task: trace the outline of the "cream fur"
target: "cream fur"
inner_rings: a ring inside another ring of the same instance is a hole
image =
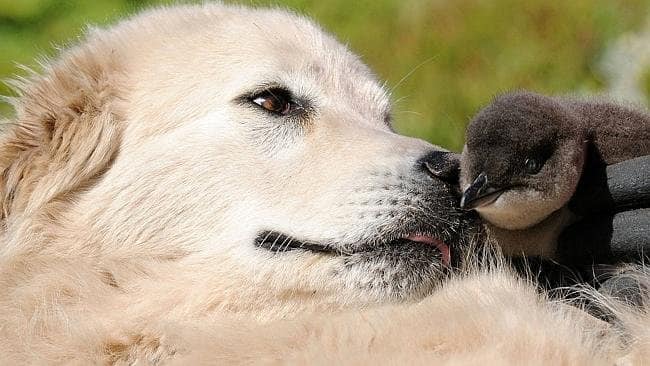
[[[394,134],[384,122],[389,97],[358,58],[306,19],[278,10],[253,10],[241,7],[208,4],[151,10],[108,29],[92,29],[87,39],[24,80],[16,81],[16,118],[7,123],[0,146],[2,216],[3,230],[0,237],[0,364],[67,364],[326,363],[366,363],[378,361],[463,364],[478,363],[610,364],[614,362],[642,362],[650,351],[649,317],[603,297],[617,312],[621,324],[615,329],[581,311],[538,295],[533,285],[516,279],[503,265],[471,267],[434,292],[439,280],[399,280],[402,271],[382,262],[371,268],[348,266],[341,258],[301,252],[270,254],[251,246],[256,232],[269,226],[293,235],[328,243],[352,243],[370,239],[387,224],[365,200],[379,206],[388,199],[420,199],[382,187],[401,186],[401,178],[421,155],[435,148],[423,141]],[[282,83],[309,96],[319,105],[318,114],[300,129],[279,127],[257,110],[232,104],[233,99],[259,83]],[[436,220],[446,222],[452,217],[438,216]],[[392,286],[372,286],[385,281]]]

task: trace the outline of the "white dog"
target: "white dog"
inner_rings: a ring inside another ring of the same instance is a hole
[[[431,295],[470,242],[481,236],[481,228],[458,209],[455,188],[430,170],[442,150],[423,141],[398,135],[391,129],[390,105],[387,93],[358,58],[308,20],[279,10],[258,10],[213,4],[152,10],[107,30],[93,30],[87,39],[44,67],[43,71],[15,84],[20,96],[12,100],[18,115],[4,131],[0,148],[3,229],[0,251],[0,357],[9,363],[147,363],[238,360],[256,356],[274,358],[287,349],[303,349],[310,358],[312,349],[345,342],[326,332],[323,339],[304,329],[317,329],[330,320],[351,338],[349,354],[358,357],[357,346],[370,353],[372,340],[359,309],[380,303],[411,301]],[[605,337],[598,342],[575,327],[579,325],[600,331],[608,327],[585,315],[552,308],[529,287],[499,272],[454,281],[419,305],[395,305],[366,313],[386,350],[400,354],[388,334],[401,328],[401,337],[429,334],[421,342],[407,342],[403,350],[428,349],[429,360],[467,360],[468,355],[485,355],[494,334],[512,338],[501,325],[499,307],[506,303],[514,309],[511,321],[520,332],[537,326],[554,331],[553,339],[526,335],[519,346],[540,347],[545,360],[567,359],[586,360],[597,356],[620,357],[619,338]],[[470,316],[454,329],[430,321]],[[496,353],[510,360],[521,356],[517,348],[505,348]],[[248,332],[256,332],[264,341],[256,343]],[[396,319],[405,319],[404,327],[394,327]],[[284,344],[268,348],[273,338]]]

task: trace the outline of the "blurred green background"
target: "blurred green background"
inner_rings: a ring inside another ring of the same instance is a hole
[[[649,58],[650,40],[637,42],[637,50],[626,39],[635,34],[644,34],[650,15],[650,0],[597,1],[593,0],[552,1],[544,0],[484,0],[360,0],[287,0],[283,1],[244,1],[245,4],[280,5],[310,15],[360,55],[394,91],[396,129],[402,133],[420,137],[455,150],[462,148],[464,128],[471,116],[496,93],[516,88],[525,88],[547,93],[600,93],[616,90],[625,97],[635,93],[624,88],[639,89],[644,96],[650,88],[650,72],[635,72],[633,86],[620,81],[630,75],[616,75]],[[97,0],[93,1],[73,0],[0,0],[0,79],[22,74],[17,64],[35,66],[37,57],[56,55],[56,48],[77,39],[86,24],[106,24],[141,8],[169,1]],[[12,112],[7,105],[1,105],[0,112],[6,116]],[[10,90],[3,85],[0,94],[10,94]],[[622,44],[623,52],[613,46]]]

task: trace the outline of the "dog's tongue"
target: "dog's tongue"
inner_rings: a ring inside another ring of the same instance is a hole
[[[449,246],[440,240],[432,237],[421,235],[411,235],[404,238],[411,241],[416,242],[422,243],[435,246],[439,250],[441,254],[441,259],[444,265],[449,266],[451,261],[451,255]]]

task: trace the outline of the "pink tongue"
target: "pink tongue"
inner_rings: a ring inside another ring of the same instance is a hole
[[[423,243],[435,246],[441,253],[441,259],[444,265],[449,266],[451,259],[451,255],[449,246],[443,242],[435,238],[427,236],[419,235],[411,235],[404,238],[411,241]]]

